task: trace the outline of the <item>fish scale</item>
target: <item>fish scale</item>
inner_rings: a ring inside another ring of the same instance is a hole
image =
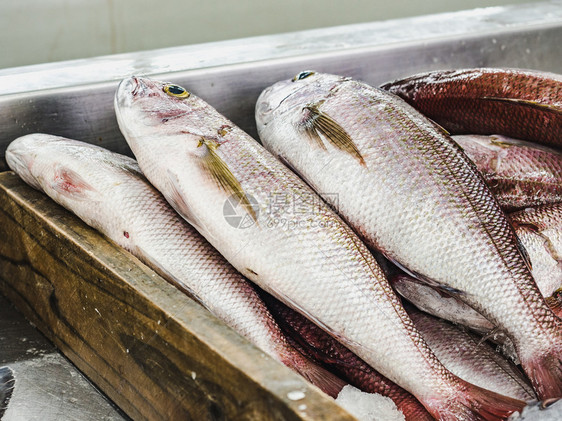
[[[423,341],[367,248],[352,231],[308,186],[253,139],[199,98],[192,94],[179,98],[170,93],[170,84],[144,78],[132,77],[121,82],[115,97],[116,116],[121,130],[146,176],[189,222],[241,272],[261,287],[323,327],[383,374],[417,396],[431,412],[444,419],[476,419],[479,413],[487,411],[504,416],[520,407],[521,403],[477,388],[455,377],[442,366]],[[254,197],[259,207],[255,223],[243,229],[231,226],[222,213],[224,204],[237,188],[242,188],[237,194]],[[201,152],[201,136],[213,137],[219,146],[215,150],[215,167],[221,166],[230,185],[219,184]],[[267,211],[272,197],[285,197],[288,207],[278,211],[280,218]],[[318,203],[313,212],[293,212],[303,201],[311,200]],[[181,117],[169,121],[164,114],[167,109],[173,115],[181,114],[176,110],[185,110]]]
[[[536,144],[506,137],[499,135],[486,136],[472,135],[461,135],[452,137],[463,149],[483,175],[490,188],[504,210],[511,211],[527,207],[562,202],[562,154],[556,150]]]
[[[305,78],[279,82],[263,91],[255,108],[258,132],[264,145],[275,155],[288,162],[317,191],[329,191],[339,194],[339,212],[370,246],[382,252],[389,259],[426,282],[456,291],[461,299],[477,310],[512,338],[522,362],[541,398],[562,395],[562,323],[547,306],[536,285],[521,253],[515,233],[481,175],[459,146],[441,129],[401,99],[382,90],[336,75],[313,73]],[[318,148],[305,134],[306,124],[302,124],[303,106],[319,103],[318,112],[333,120],[357,148],[365,161],[364,165],[326,134],[320,134],[326,148]],[[339,86],[335,95],[333,86]]]
[[[477,69],[444,70],[428,72],[384,84],[381,88],[401,97],[425,115],[440,124],[454,134],[499,134],[553,146],[561,147],[562,119],[562,76],[553,73],[515,69],[475,68]]]
[[[129,251],[181,289],[189,293],[213,313],[265,352],[300,373],[333,397],[337,396],[344,384],[341,380],[306,359],[289,344],[251,284],[238,272],[201,236],[174,211],[159,193],[147,181],[134,160],[90,144],[44,134],[32,134],[14,140],[7,149],[6,158],[10,167],[32,186],[44,192],[92,226]],[[61,188],[56,176],[62,171],[68,175],[68,182],[87,187],[69,192]]]

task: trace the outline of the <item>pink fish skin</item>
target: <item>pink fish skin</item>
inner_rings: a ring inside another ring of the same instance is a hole
[[[556,147],[562,147],[562,75],[552,73],[518,69],[485,68],[474,69],[438,70],[416,75],[382,85],[381,88],[401,97],[425,115],[442,126],[453,134],[478,134],[489,135],[494,133]]]
[[[562,203],[552,204],[526,208],[508,215],[520,240],[528,253],[534,277],[541,292],[545,298],[552,297],[562,286]]]
[[[506,137],[499,135],[484,136],[480,135],[461,135],[452,137],[455,142],[460,145],[468,156],[475,164],[503,209],[509,212],[527,207],[562,202],[562,155],[560,151],[536,144]]]

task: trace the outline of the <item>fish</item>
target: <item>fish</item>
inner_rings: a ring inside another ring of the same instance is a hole
[[[505,334],[481,314],[453,295],[422,282],[406,274],[396,274],[391,277],[391,283],[396,291],[411,305],[423,312],[447,321],[476,333],[481,337],[481,341],[489,341],[496,345],[496,349],[503,354],[505,358],[517,365],[521,364],[512,342]]]
[[[12,369],[6,366],[2,366],[4,367],[0,367],[0,418],[1,420],[8,408],[9,402],[12,396],[15,385],[15,378]]]
[[[434,316],[469,328],[483,335],[488,335],[497,328],[481,314],[455,296],[448,293],[438,288],[434,288],[406,274],[400,274],[391,277],[391,284],[396,291],[403,297],[419,309]]]
[[[487,416],[491,419],[501,419],[521,406],[521,402],[483,390],[459,379],[444,368],[422,340],[372,255],[348,225],[304,182],[257,142],[203,100],[179,85],[138,77],[130,77],[121,82],[116,93],[114,106],[119,127],[147,178],[167,199],[235,268],[260,287],[322,327],[381,373],[417,397],[431,414],[440,419],[475,419]],[[220,178],[209,164],[210,159],[221,160],[213,168],[222,168]],[[212,145],[215,154],[211,158],[208,145]]]
[[[459,146],[440,128],[400,98],[385,91],[346,77],[305,71],[291,79],[278,82],[262,91],[256,105],[256,119],[259,136],[265,147],[294,170],[316,191],[337,195],[337,211],[370,248],[377,249],[388,259],[419,280],[454,295],[479,312],[512,340],[522,365],[541,399],[562,396],[562,321],[550,310],[533,279],[526,256],[510,223],[479,172]],[[330,120],[330,130],[325,130],[315,122],[320,118]],[[311,131],[315,131],[324,145],[319,146]],[[307,111],[312,107],[317,110],[314,116]]]
[[[484,136],[480,135],[460,135],[451,137],[459,145],[478,168],[504,211],[510,212],[528,207],[562,202],[562,153],[552,148],[499,135]]]
[[[528,402],[536,400],[536,395],[528,381],[520,370],[497,352],[487,342],[483,341],[481,336],[468,332],[446,321],[411,308],[407,308],[408,313],[432,350],[442,363],[452,372],[461,378],[471,383],[503,395]]]
[[[422,113],[452,134],[477,134],[488,135],[499,134],[510,137],[555,147],[562,147],[562,75],[532,70],[489,68],[475,68],[473,69],[441,70],[428,72],[383,84],[381,88],[404,99]]]
[[[557,290],[562,288],[562,203],[552,204],[526,208],[508,215],[523,246],[527,252],[531,263],[533,276],[542,294],[546,298],[551,297]]]
[[[406,421],[428,421],[435,420],[414,396],[379,373],[342,344],[337,341],[326,332],[303,316],[270,295],[263,291],[258,291],[259,295],[263,299],[271,313],[285,334],[303,354],[326,366],[336,374],[364,392],[377,393],[393,400],[397,407],[404,415]]]
[[[267,354],[291,368],[332,397],[336,397],[346,383],[309,360],[289,344],[250,282],[231,266],[197,231],[175,212],[162,196],[146,179],[134,159],[85,142],[41,133],[36,133],[20,137],[11,142],[6,151],[6,159],[9,167],[31,186],[45,193],[56,202],[75,214],[85,222],[134,255],[181,290],[188,294],[219,318]]]

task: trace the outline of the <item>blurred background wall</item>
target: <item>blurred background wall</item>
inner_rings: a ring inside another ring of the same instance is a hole
[[[277,0],[208,0],[204,1],[184,0],[0,0],[0,68],[158,48],[322,27],[460,10],[532,2],[531,0],[431,0]]]

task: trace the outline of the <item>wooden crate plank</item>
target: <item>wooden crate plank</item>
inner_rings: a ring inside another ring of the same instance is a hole
[[[127,252],[114,244],[42,194],[27,186],[11,172],[0,173],[0,292],[6,296],[102,390],[132,418],[142,420],[182,419],[245,420],[354,419],[329,398],[292,371],[270,358],[156,274]],[[304,399],[289,400],[288,393],[299,390],[304,392]]]

